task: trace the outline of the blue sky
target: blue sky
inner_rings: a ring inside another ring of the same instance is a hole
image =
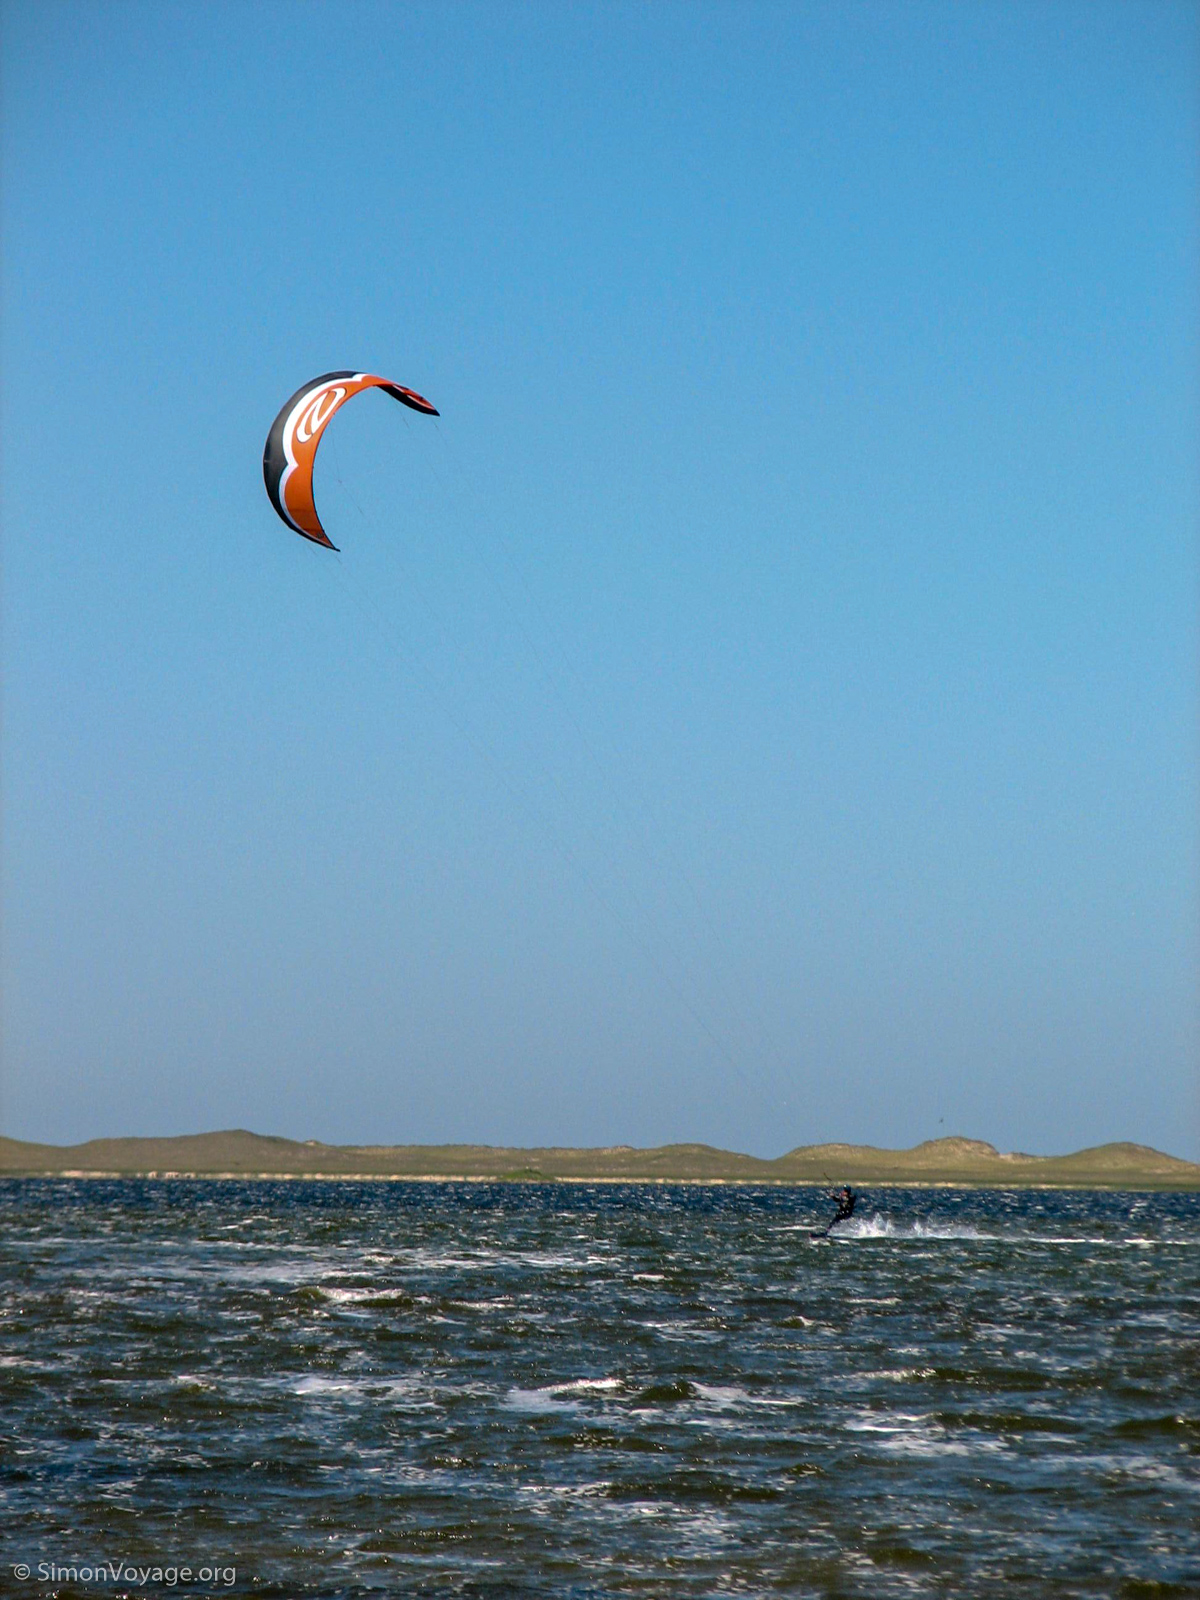
[[[1199,1158],[1197,938],[1197,174],[1200,18],[1191,4],[260,4],[6,3],[2,11],[4,538],[4,1132],[53,1141],[234,1126],[334,1141],[637,1144],[699,1139],[769,1155],[826,1138],[900,1145],[954,1131],[1041,1153],[1127,1137]],[[287,532],[262,492],[261,447],[278,406],[305,379],[334,367],[377,371],[432,398],[437,424],[369,393],[337,415],[317,460],[318,505],[342,560]]]

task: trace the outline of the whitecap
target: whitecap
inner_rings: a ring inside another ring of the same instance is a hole
[[[736,1406],[753,1404],[752,1397],[744,1390],[735,1386],[725,1386],[696,1383],[693,1386],[697,1395],[711,1407],[722,1410],[729,1409]]]
[[[322,1286],[322,1292],[326,1298],[335,1304],[390,1303],[410,1303],[412,1296],[405,1291],[395,1288],[369,1287],[342,1288]]]
[[[356,1386],[352,1380],[339,1378],[328,1378],[315,1375],[310,1375],[290,1384],[291,1392],[300,1395],[312,1395],[337,1392],[351,1391]]]
[[[894,1412],[882,1413],[862,1413],[845,1421],[844,1426],[848,1431],[891,1434],[917,1431],[928,1422],[927,1415]]]
[[[981,1453],[994,1454],[1008,1454],[1011,1448],[1002,1440],[975,1434],[969,1441],[960,1437],[913,1433],[893,1435],[879,1441],[879,1448],[890,1454],[928,1457],[937,1456],[967,1457]]]
[[[565,1410],[579,1410],[579,1403],[559,1398],[559,1390],[555,1387],[528,1389],[514,1387],[505,1394],[502,1401],[504,1408],[530,1414],[555,1414]]]
[[[624,1381],[614,1377],[576,1379],[532,1389],[515,1387],[507,1392],[502,1403],[508,1408],[535,1413],[559,1412],[565,1410],[579,1410],[582,1399],[590,1395],[605,1395],[621,1389]]]
[[[572,1380],[552,1387],[558,1392],[566,1393],[580,1391],[592,1391],[601,1392],[614,1390],[622,1388],[622,1380],[618,1378],[604,1378],[584,1379]]]
[[[982,1452],[992,1454],[1009,1452],[1010,1447],[1005,1441],[978,1433],[952,1435],[940,1424],[931,1422],[927,1414],[891,1413],[866,1413],[847,1419],[844,1425],[848,1431],[877,1435],[876,1448],[893,1455],[925,1456],[969,1456]]]
[[[893,1369],[882,1369],[863,1372],[857,1375],[859,1383],[864,1386],[869,1383],[877,1381],[896,1382],[925,1381],[936,1376],[936,1369],[928,1366]]]
[[[665,1339],[675,1342],[689,1342],[698,1341],[711,1342],[721,1339],[721,1334],[715,1330],[700,1328],[685,1322],[669,1322],[646,1320],[636,1323],[641,1327],[658,1333]]]

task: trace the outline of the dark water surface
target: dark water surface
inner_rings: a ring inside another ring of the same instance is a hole
[[[879,1190],[830,1242],[812,1243],[807,1231],[832,1208],[811,1190],[660,1186],[31,1180],[0,1182],[0,1591],[21,1594],[261,1593],[303,1599],[354,1595],[483,1596],[1200,1596],[1200,1196]]]

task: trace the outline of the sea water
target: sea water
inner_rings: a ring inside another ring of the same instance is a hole
[[[833,1206],[813,1189],[720,1186],[9,1180],[0,1184],[0,1591],[24,1595],[256,1594],[310,1600],[349,1596],[918,1596],[1200,1596],[1200,1195],[875,1189],[827,1242],[811,1240]]]

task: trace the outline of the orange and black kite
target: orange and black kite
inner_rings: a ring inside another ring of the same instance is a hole
[[[313,473],[316,451],[325,427],[336,411],[349,399],[368,388],[379,387],[400,402],[426,415],[440,415],[428,401],[412,390],[371,374],[340,371],[328,373],[305,384],[283,405],[270,430],[264,452],[263,467],[266,489],[274,508],[287,525],[310,540],[335,550],[321,525],[314,504]]]

